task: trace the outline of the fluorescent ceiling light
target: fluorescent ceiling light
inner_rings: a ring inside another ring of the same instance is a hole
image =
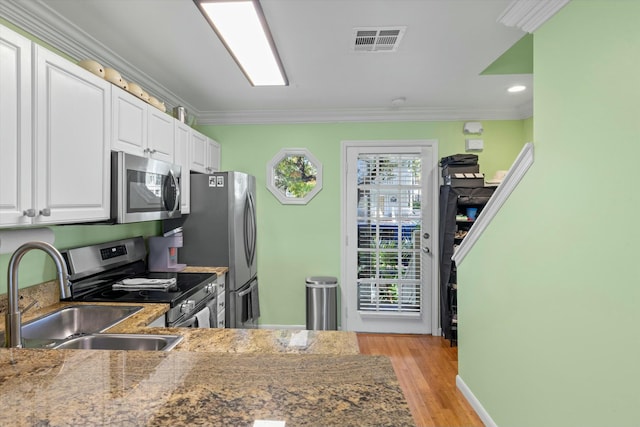
[[[522,85],[515,85],[508,88],[508,92],[513,93],[521,92],[525,90],[526,90],[526,86]]]
[[[260,4],[258,0],[194,0],[196,4],[245,75],[253,86],[287,86],[288,82]]]

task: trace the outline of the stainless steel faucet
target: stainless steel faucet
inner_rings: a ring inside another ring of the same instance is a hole
[[[71,289],[68,279],[66,262],[58,250],[48,243],[39,241],[23,243],[12,255],[9,262],[8,273],[8,304],[6,318],[5,343],[5,347],[22,347],[21,326],[21,313],[18,306],[18,270],[21,259],[28,252],[33,249],[40,249],[49,255],[53,260],[56,266],[60,288],[61,298],[68,298],[71,294]]]

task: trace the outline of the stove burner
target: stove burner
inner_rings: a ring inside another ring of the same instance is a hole
[[[207,273],[162,273],[148,272],[131,276],[135,278],[159,278],[163,279],[172,278],[176,278],[176,286],[166,290],[129,290],[111,289],[113,282],[109,282],[96,290],[83,296],[82,300],[86,301],[103,302],[135,302],[158,303],[168,303],[173,306],[179,302],[187,299],[204,288],[207,283],[215,278],[215,274]]]

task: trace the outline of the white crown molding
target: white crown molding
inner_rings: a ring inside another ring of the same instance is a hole
[[[366,122],[434,121],[492,120],[518,120],[531,117],[533,110],[531,101],[514,109],[489,110],[485,109],[405,109],[389,110],[388,108],[374,109],[322,110],[264,110],[242,111],[216,111],[200,112],[198,124],[205,125],[234,124],[282,124],[315,123]]]
[[[571,0],[513,0],[505,10],[498,18],[498,22],[511,27],[516,27],[531,34],[549,19]]]
[[[135,67],[97,40],[92,37],[49,7],[41,0],[20,1],[16,0],[0,0],[0,16],[29,33],[76,60],[85,59],[93,59],[99,62],[104,66],[116,69],[121,73],[126,80],[135,82],[144,88],[149,93],[165,103],[169,109],[176,105],[185,106],[189,111],[196,112],[194,108],[186,101],[153,79],[141,70]]]
[[[198,124],[206,125],[225,124],[286,124],[309,123],[365,122],[400,121],[446,121],[469,120],[517,120],[531,117],[533,110],[531,101],[513,109],[488,110],[484,109],[422,109],[398,108],[327,110],[265,110],[229,111],[200,111],[144,72],[129,63],[116,53],[53,10],[42,0],[0,0],[0,16],[15,25],[76,60],[91,58],[107,66],[118,70],[126,80],[136,82],[152,95],[165,103],[168,110],[177,105],[181,105],[197,117]]]

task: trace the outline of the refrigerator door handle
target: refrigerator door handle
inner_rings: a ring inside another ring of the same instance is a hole
[[[251,240],[250,244],[251,250],[250,264],[251,266],[254,262],[256,251],[257,226],[256,221],[256,213],[255,202],[252,194],[249,192],[250,211],[251,231]]]
[[[245,204],[244,215],[244,241],[245,255],[248,266],[252,265],[254,260],[256,248],[256,232],[255,209],[255,205],[251,193],[248,193]]]

